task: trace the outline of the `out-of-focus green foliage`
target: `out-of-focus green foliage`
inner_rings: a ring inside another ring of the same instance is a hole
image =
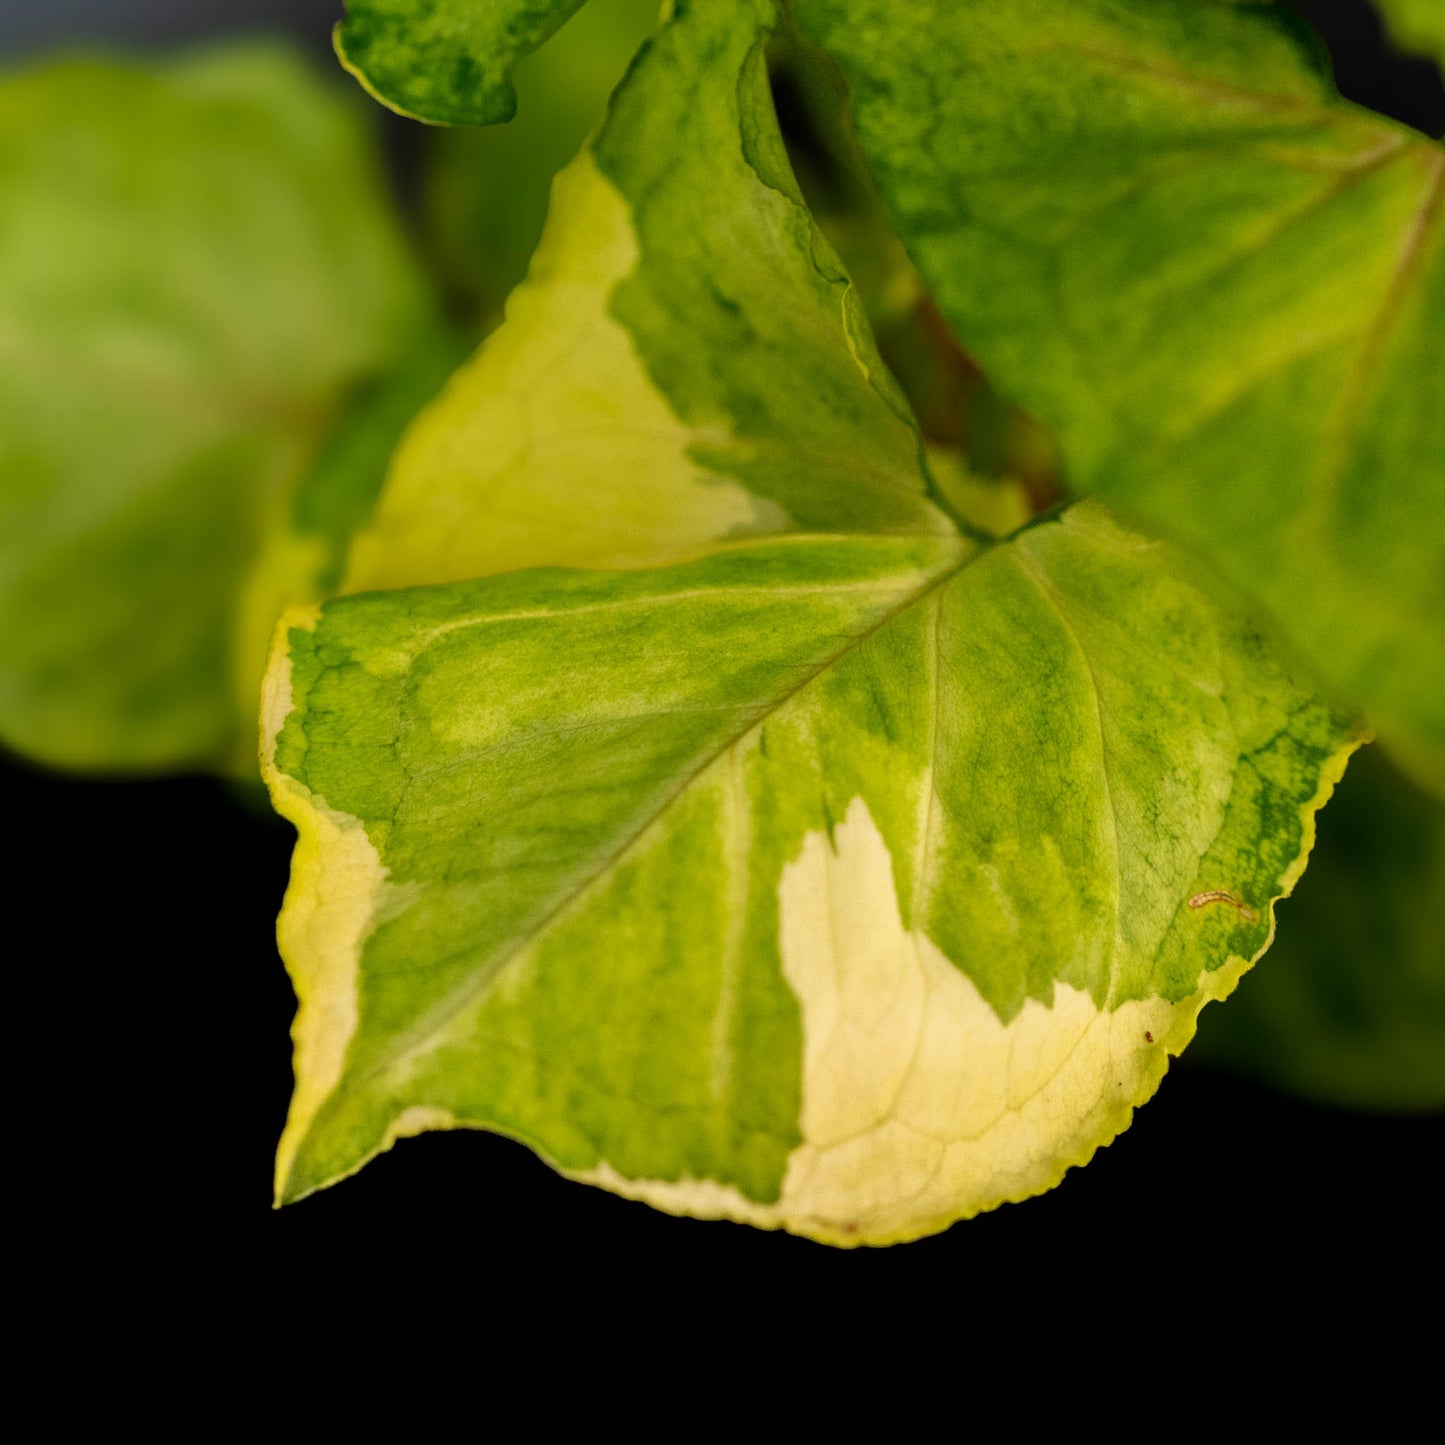
[[[1439,0],[1375,0],[1385,18],[1390,33],[1401,46],[1434,57],[1445,66],[1445,5]]]
[[[357,390],[392,370],[438,327],[432,295],[391,208],[361,105],[277,47],[245,45],[155,63],[62,59],[7,76],[0,84],[0,625],[0,740],[50,764],[103,770],[209,765],[248,741],[266,631],[238,641],[238,596],[269,528],[285,524],[291,497]],[[332,453],[329,468],[360,467],[352,486],[380,486],[375,448]],[[240,656],[249,679],[236,696]]]
[[[1205,1013],[1194,1057],[1330,1103],[1378,1109],[1445,1109],[1445,807],[1415,790],[1374,749],[1358,757],[1319,822],[1316,847],[1297,895],[1280,908],[1278,937],[1263,966],[1244,979],[1228,1008]]]
[[[1116,0],[796,0],[798,23],[836,59],[849,83],[860,141],[900,235],[950,323],[996,385],[1057,430],[1070,488],[1103,495],[1152,528],[1194,547],[1259,603],[1337,697],[1360,706],[1413,773],[1445,793],[1445,428],[1439,422],[1445,374],[1445,147],[1339,99],[1294,19],[1271,7]]]

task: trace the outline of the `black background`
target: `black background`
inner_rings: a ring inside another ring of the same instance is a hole
[[[10,1029],[37,1057],[14,1104],[32,1192],[51,1221],[66,1221],[68,1246],[128,1260],[155,1277],[190,1270],[203,1280],[221,1263],[285,1265],[297,1290],[329,1263],[407,1282],[414,1275],[475,1280],[622,1279],[642,1296],[829,1286],[887,1292],[1016,1279],[1023,1260],[1060,1275],[1060,1286],[1136,1297],[1144,1320],[1191,1288],[1263,1291],[1287,1264],[1343,1278],[1423,1269],[1438,1256],[1435,1164],[1442,1138],[1437,1120],[1362,1117],[1312,1107],[1179,1063],[1128,1133],[1047,1197],[1003,1209],[910,1247],[846,1253],[730,1225],[678,1220],[560,1179],[518,1144],[480,1133],[437,1134],[407,1141],[344,1184],[280,1213],[270,1210],[270,1168],[290,1089],[288,1029],[294,1002],[274,945],[274,915],[286,883],[291,831],[245,794],[205,777],[142,782],[77,781],[0,760],[10,842],[8,964],[18,989]],[[46,6],[0,6],[0,60],[7,62],[65,43],[164,45],[238,30],[285,29],[324,58],[340,0],[51,0]],[[1434,68],[1389,52],[1371,11],[1358,0],[1299,3],[1327,36],[1345,93],[1438,135],[1445,126],[1445,96]],[[407,124],[377,113],[395,139]]]

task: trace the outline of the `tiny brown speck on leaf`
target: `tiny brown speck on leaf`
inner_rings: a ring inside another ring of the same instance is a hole
[[[1235,908],[1244,921],[1253,921],[1255,917],[1253,910],[1226,890],[1215,889],[1201,892],[1192,896],[1188,901],[1188,905],[1193,911],[1213,903],[1224,903]]]

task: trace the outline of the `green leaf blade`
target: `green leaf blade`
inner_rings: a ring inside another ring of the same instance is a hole
[[[506,320],[415,426],[399,454],[371,524],[353,543],[344,585],[348,591],[467,579],[504,569],[553,564],[608,567],[659,565],[704,553],[720,540],[794,530],[950,534],[951,522],[929,495],[917,431],[869,335],[850,282],[781,169],[786,164],[772,114],[762,51],[777,19],[771,2],[732,7],[678,6],[679,20],[656,35],[619,89],[596,137],[556,180],[548,223],[527,280],[508,300]]]
[[[595,142],[560,180],[544,246],[504,325],[414,428],[348,565],[346,595],[291,618],[274,651],[266,694],[267,781],[300,838],[279,936],[297,989],[296,1095],[277,1161],[278,1197],[299,1199],[421,1128],[482,1127],[520,1138],[568,1174],[680,1213],[735,1218],[846,1245],[908,1239],[1049,1186],[1119,1132],[1189,1039],[1202,1004],[1226,993],[1271,937],[1273,901],[1294,886],[1320,806],[1359,737],[1294,677],[1211,573],[1087,503],[990,547],[959,537],[932,498],[918,437],[874,351],[845,274],[802,210],[773,121],[759,50],[776,20],[772,6],[679,4],[623,83]]]
[[[367,939],[363,980],[377,996],[377,1021],[350,1044],[346,1067],[365,1074],[395,1051],[395,1042],[484,988],[615,856],[629,848],[732,741],[954,559],[961,548],[948,540],[797,538],[744,546],[667,572],[512,574],[472,584],[361,596],[326,606],[314,631],[292,629],[289,654],[273,665],[271,716],[282,720],[271,772],[278,805],[310,832],[338,814],[363,827],[377,851],[365,882],[399,901],[416,889],[419,900]],[[554,663],[563,653],[592,660],[593,714],[567,719],[578,676]],[[282,936],[305,937],[316,910],[333,904],[302,885],[294,888]],[[670,914],[660,907],[632,917],[639,931],[667,925]],[[578,1012],[575,990],[559,986],[546,1009]],[[480,792],[473,756],[500,763]],[[467,680],[479,666],[497,685],[480,692]],[[658,620],[683,646],[660,649]],[[686,877],[687,844],[670,856]],[[374,1149],[388,1118],[371,1117]],[[591,1051],[605,1065],[607,1041],[594,1039]],[[680,948],[695,938],[673,919]],[[456,866],[457,848],[473,854],[471,865]],[[689,1010],[678,1005],[671,1026],[681,1027]],[[305,987],[306,952],[294,960]],[[472,848],[487,832],[495,847]],[[317,1115],[323,1145],[329,1120]],[[438,785],[416,787],[423,772]]]
[[[935,540],[793,538],[742,544],[698,562],[643,573],[543,572],[337,600],[292,633],[271,674],[272,792],[303,832],[281,937],[304,1006],[297,1028],[299,1089],[277,1175],[283,1199],[318,1188],[417,1127],[485,1126],[521,1137],[564,1170],[685,1213],[724,1214],[844,1243],[907,1238],[1047,1186],[1120,1130],[1191,1035],[1199,1007],[1225,992],[1269,941],[1273,901],[1291,888],[1309,845],[1313,815],[1354,743],[1349,728],[1287,679],[1243,617],[1218,603],[1180,555],[1080,510],[963,565],[958,546]],[[1144,690],[1184,711],[1155,736],[1128,712]],[[1155,605],[1150,658],[1137,655],[1142,597]],[[317,938],[355,940],[332,973]]]
[[[374,98],[405,116],[439,125],[492,125],[510,120],[516,111],[516,95],[510,79],[513,65],[545,43],[583,4],[585,0],[404,0],[346,0],[348,18],[337,25],[334,37],[338,58]]]
[[[1147,524],[1195,547],[1266,608],[1301,655],[1342,699],[1362,703],[1397,753],[1436,785],[1445,774],[1445,694],[1432,682],[1445,668],[1444,442],[1430,418],[1445,387],[1445,357],[1435,340],[1445,325],[1445,247],[1439,222],[1445,154],[1439,145],[1341,102],[1286,22],[1266,9],[1148,3],[915,6],[906,17],[874,0],[803,0],[799,21],[839,61],[852,89],[860,138],[903,238],[958,334],[996,382],[1058,430],[1074,487],[1107,497]]]
[[[507,296],[524,277],[544,226],[552,180],[576,155],[605,112],[607,100],[629,62],[658,23],[658,5],[651,0],[608,0],[607,4],[588,4],[518,71],[519,113],[503,126],[435,128],[427,136],[421,186],[421,224],[428,254],[456,310],[479,319],[485,332],[498,322]]]

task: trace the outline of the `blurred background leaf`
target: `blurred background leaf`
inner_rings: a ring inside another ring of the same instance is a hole
[[[243,44],[154,61],[69,58],[35,64],[0,81],[0,623],[0,740],[44,763],[90,769],[144,770],[212,763],[238,745],[255,692],[236,708],[232,642],[238,593],[269,526],[276,525],[355,391],[387,372],[439,326],[432,290],[392,207],[363,103],[278,44]]]
[[[545,218],[552,175],[574,155],[656,17],[655,0],[599,0],[517,72],[526,107],[518,124],[489,131],[437,131],[396,120],[280,45],[238,41],[175,59],[45,59],[0,81],[0,394],[0,742],[50,765],[125,772],[222,764],[252,770],[255,696],[271,625],[288,602],[320,594],[331,584],[351,530],[367,517],[400,433],[487,328],[524,272]],[[119,34],[170,43],[208,28],[182,7],[138,1]],[[0,42],[44,41],[44,19],[6,19]],[[65,0],[102,36],[118,12]],[[376,138],[384,130],[394,185],[388,187]],[[313,5],[318,40],[334,6]]]
[[[1438,0],[1377,0],[1391,35],[1397,44],[1420,54],[1432,56],[1445,66],[1445,5]]]

